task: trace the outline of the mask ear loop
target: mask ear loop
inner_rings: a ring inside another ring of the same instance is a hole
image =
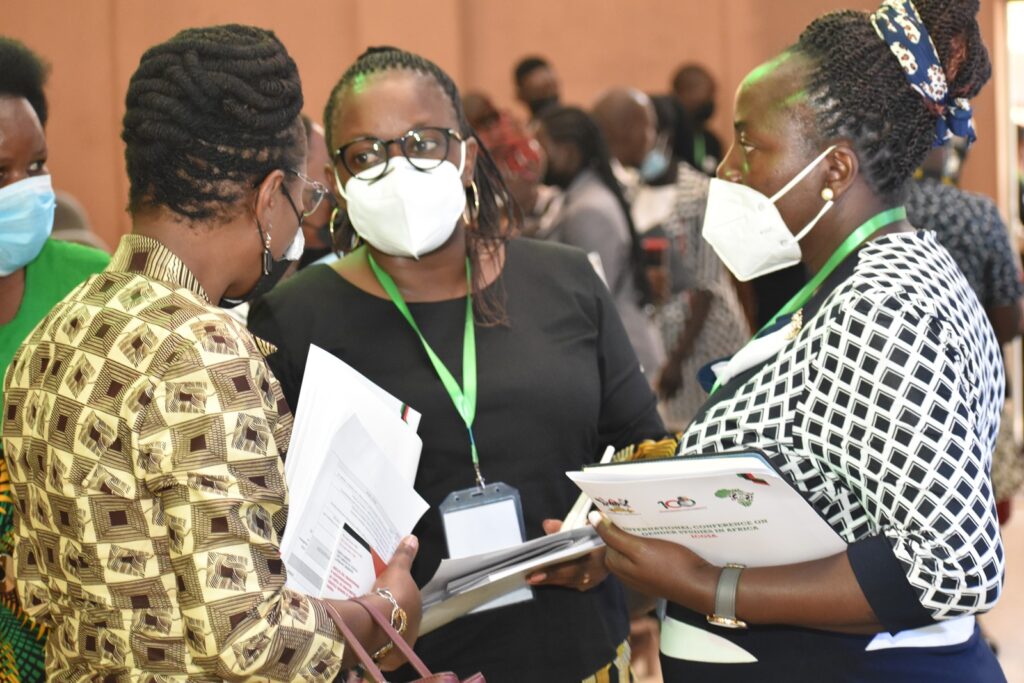
[[[783,187],[770,198],[771,203],[773,204],[807,176],[823,159],[837,147],[833,144],[817,157]],[[794,237],[798,243],[802,238],[808,234],[824,215],[833,207],[834,200],[829,199],[815,217]]]
[[[830,153],[838,146],[832,145],[817,157],[777,192],[770,197],[769,201],[774,204],[783,196],[802,180]]]
[[[816,224],[833,205],[835,200],[828,200],[812,221],[806,225],[794,238],[798,242],[811,231],[811,230]]]

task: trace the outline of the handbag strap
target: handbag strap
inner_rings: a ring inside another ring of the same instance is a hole
[[[370,655],[355,636],[336,609],[328,600],[322,600],[321,602],[326,608],[336,625],[342,633],[345,641],[346,647],[351,647],[355,652],[360,662],[368,674],[374,678],[378,683],[387,683],[383,674]]]
[[[390,620],[380,613],[375,607],[362,597],[355,597],[351,600],[362,606],[370,615],[373,620],[381,627],[397,649],[401,651],[408,661],[417,671],[421,676],[428,677],[433,675],[412,648],[391,624]]]
[[[384,631],[398,649],[421,676],[428,677],[432,675],[423,662],[387,619],[371,604],[363,598],[357,597],[350,600],[359,604]],[[346,647],[351,646],[360,662],[371,676],[380,683],[386,683],[384,676],[371,655],[366,650],[352,632],[334,606],[327,600],[321,600],[345,638]]]

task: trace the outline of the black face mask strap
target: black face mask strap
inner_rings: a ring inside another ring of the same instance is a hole
[[[269,275],[273,268],[274,262],[272,254],[270,250],[270,240],[269,229],[265,235],[258,217],[255,220],[263,248],[262,259],[262,268],[263,275]],[[273,227],[268,222],[268,228]]]

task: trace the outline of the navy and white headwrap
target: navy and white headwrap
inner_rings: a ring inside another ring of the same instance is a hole
[[[880,38],[885,41],[898,60],[911,86],[923,97],[935,104],[940,114],[936,127],[936,136],[934,146],[941,146],[953,135],[967,138],[970,143],[976,139],[973,123],[971,105],[967,99],[950,97],[945,72],[935,47],[912,1],[908,0],[885,0],[881,6],[871,17],[871,21]]]

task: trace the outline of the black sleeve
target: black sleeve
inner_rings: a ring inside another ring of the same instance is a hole
[[[263,296],[252,303],[248,317],[248,327],[253,334],[274,345],[278,349],[266,359],[281,386],[285,398],[289,407],[294,415],[298,404],[299,390],[301,386],[305,364],[305,357],[309,342],[301,345],[293,333],[286,337],[283,330],[291,328],[280,320],[277,313],[280,303]],[[297,363],[293,356],[299,346],[303,349],[301,358]]]
[[[847,549],[847,556],[859,585],[880,623],[891,633],[930,625],[936,622],[921,603],[916,593],[907,580],[905,569],[893,553],[889,540],[881,535],[873,535],[850,544]]]
[[[598,330],[598,361],[601,378],[602,394],[599,427],[600,443],[613,445],[617,450],[648,438],[659,439],[667,434],[657,409],[657,400],[645,377],[608,290],[587,262],[586,266],[595,298]]]

